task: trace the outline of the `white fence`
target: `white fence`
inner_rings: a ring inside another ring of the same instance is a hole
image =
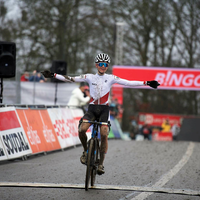
[[[38,104],[53,105],[57,104],[58,105],[67,105],[68,102],[71,95],[72,90],[79,86],[79,83],[58,83],[46,82],[42,83],[38,82],[22,82],[18,83],[17,81],[7,81],[3,80],[3,104]]]

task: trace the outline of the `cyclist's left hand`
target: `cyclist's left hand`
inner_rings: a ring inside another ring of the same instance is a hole
[[[54,73],[52,73],[52,72],[48,70],[45,70],[41,72],[45,78],[53,78],[54,77]]]
[[[147,85],[149,85],[151,87],[156,89],[160,84],[156,81],[154,80],[150,81],[147,81]]]

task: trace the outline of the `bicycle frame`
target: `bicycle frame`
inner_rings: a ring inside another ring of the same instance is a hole
[[[95,186],[94,185],[96,174],[97,167],[99,162],[100,152],[99,142],[98,135],[98,127],[101,125],[108,125],[110,128],[110,124],[105,122],[98,122],[94,121],[82,120],[82,122],[93,124],[93,127],[91,137],[89,141],[88,140],[87,158],[87,165],[85,183],[85,188],[86,192],[88,189],[90,178],[91,176],[91,186]]]

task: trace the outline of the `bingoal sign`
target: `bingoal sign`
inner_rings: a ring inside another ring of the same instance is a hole
[[[160,84],[159,89],[180,90],[200,90],[200,69],[182,68],[178,68],[156,67],[150,67],[130,66],[113,66],[113,74],[122,78],[129,80],[149,81],[153,80],[157,80]]]

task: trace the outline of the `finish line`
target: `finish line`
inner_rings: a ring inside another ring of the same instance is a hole
[[[195,196],[200,196],[200,191],[191,190],[187,189],[181,189],[161,188],[152,187],[132,186],[127,186],[107,185],[97,185],[91,187],[88,189],[111,190],[121,190],[128,191],[147,192],[161,193],[176,194],[186,195]],[[76,184],[48,183],[34,183],[16,182],[0,182],[0,187],[23,187],[42,188],[62,188],[62,189],[66,188],[71,189],[69,188],[76,189],[85,189],[85,185],[83,184]]]

